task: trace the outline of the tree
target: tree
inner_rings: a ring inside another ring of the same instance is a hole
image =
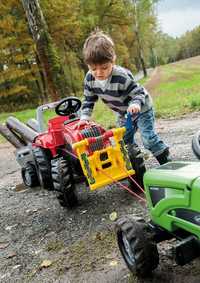
[[[67,82],[64,71],[61,64],[60,59],[55,46],[50,35],[41,9],[38,0],[22,0],[23,6],[26,13],[27,18],[30,30],[31,33],[36,44],[36,50],[38,58],[39,63],[41,64],[49,95],[53,101],[57,100],[65,95],[68,89],[67,86]]]
[[[151,57],[153,48],[155,35],[156,35],[156,23],[157,19],[155,14],[154,11],[154,6],[157,1],[155,0],[131,0],[132,6],[133,6],[131,10],[132,16],[132,20],[133,24],[132,24],[134,36],[134,43],[139,61],[139,63],[142,68],[145,77],[147,74],[146,68],[147,62],[146,64],[145,60],[148,61],[147,57]]]
[[[85,40],[90,33],[97,27],[110,34],[114,41],[117,55],[117,63],[126,67],[134,72],[149,65],[152,55],[155,59],[155,51],[156,17],[153,10],[155,1],[151,0],[103,0],[98,1],[94,0],[46,0],[40,1],[40,6],[37,0],[22,0],[26,13],[26,17],[23,8],[18,0],[2,1],[0,5],[1,11],[6,20],[7,25],[0,16],[0,45],[2,48],[1,54],[0,73],[1,77],[0,94],[3,87],[8,94],[13,88],[12,100],[16,97],[15,93],[29,97],[30,104],[33,100],[31,95],[36,94],[34,97],[38,103],[47,101],[49,98],[53,100],[64,96],[68,93],[79,96],[82,92],[82,85],[85,72],[87,72],[87,67],[83,61],[82,48]],[[16,58],[21,58],[19,64],[15,62]],[[25,104],[20,104],[20,107],[25,107]],[[27,27],[29,26],[30,33],[29,35]],[[28,25],[25,20],[27,16],[28,21]],[[9,72],[10,74],[9,80],[7,78]],[[136,7],[132,4],[135,1]]]
[[[40,93],[41,89],[41,85],[38,76],[38,69],[36,64],[34,64],[35,60],[34,47],[33,42],[27,32],[22,7],[19,5],[17,0],[10,0],[9,2],[2,0],[0,7],[1,14],[0,21],[0,93],[0,103],[2,109],[2,103],[5,110],[8,110],[15,107],[19,98],[21,101],[21,105],[25,105],[29,103],[31,99],[33,106],[38,102],[38,95],[33,95],[36,93]],[[33,91],[35,88],[35,93]]]

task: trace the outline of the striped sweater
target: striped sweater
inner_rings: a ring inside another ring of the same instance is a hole
[[[114,65],[113,69],[111,74],[107,80],[105,85],[103,86],[99,81],[94,78],[90,71],[86,74],[84,82],[84,99],[82,104],[81,113],[81,119],[88,119],[91,117],[94,105],[96,101],[100,98],[109,108],[115,112],[120,116],[124,116],[128,108],[131,104],[136,103],[141,106],[141,112],[144,112],[148,110],[152,107],[152,100],[145,88],[136,83],[132,74],[130,71],[122,67]]]

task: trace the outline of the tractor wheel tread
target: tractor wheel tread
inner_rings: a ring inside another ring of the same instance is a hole
[[[78,200],[76,195],[74,182],[69,161],[68,161],[62,157],[59,157],[59,158],[52,160],[51,165],[52,163],[52,176],[54,187],[56,191],[57,198],[61,206],[71,208],[77,205]]]
[[[31,163],[27,163],[26,166],[21,169],[21,173],[24,184],[28,187],[35,187],[39,185],[39,182],[35,166]]]
[[[37,170],[40,183],[41,187],[45,188],[43,189],[52,190],[53,188],[53,184],[51,174],[51,157],[49,151],[42,148],[37,147],[33,149],[33,154],[35,159],[36,165]]]
[[[148,225],[143,223],[134,221],[127,217],[127,221],[123,220],[123,221],[118,220],[117,225],[117,232],[118,244],[123,257],[129,269],[135,274],[141,277],[148,276],[157,266],[159,262],[159,257],[157,248],[156,244],[153,240],[153,233],[148,229]],[[130,230],[130,225],[132,225],[132,230]],[[128,248],[126,247],[128,242]],[[146,231],[148,232],[146,236]],[[126,239],[124,243],[124,238]]]

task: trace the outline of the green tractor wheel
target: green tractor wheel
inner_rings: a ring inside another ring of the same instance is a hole
[[[117,231],[117,237],[119,248],[124,259],[128,267],[132,273],[136,275],[141,277],[145,277],[149,275],[158,265],[159,261],[159,256],[156,244],[153,240],[153,234],[150,230],[147,224],[140,222],[135,221],[127,217],[123,217],[125,218],[119,219],[116,225]]]

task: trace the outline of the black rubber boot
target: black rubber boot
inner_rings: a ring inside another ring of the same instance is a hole
[[[173,160],[171,158],[170,156],[170,153],[168,148],[166,148],[160,155],[156,156],[156,158],[160,165],[164,164]]]

